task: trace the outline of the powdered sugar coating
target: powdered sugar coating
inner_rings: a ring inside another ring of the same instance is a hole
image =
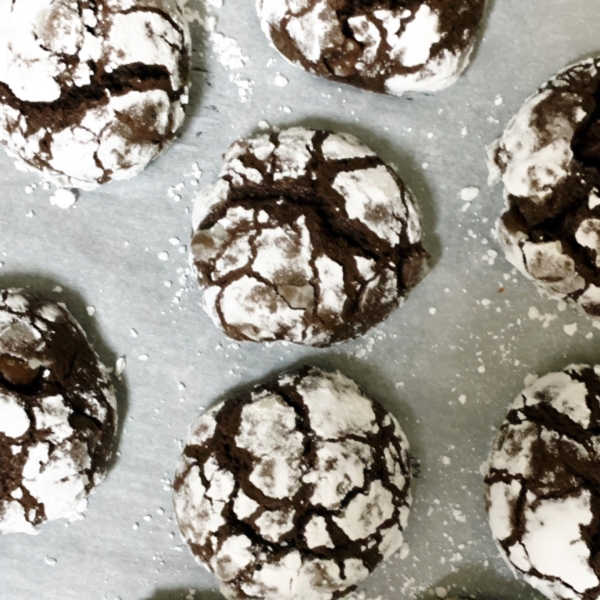
[[[102,183],[130,178],[137,174],[171,142],[183,121],[189,86],[190,35],[187,23],[177,0],[143,0],[133,5],[102,0],[98,2],[59,0],[0,0],[0,142],[29,169],[40,172],[43,178],[59,186],[92,189]]]
[[[116,402],[113,390],[104,368],[85,339],[85,335],[66,309],[46,302],[19,290],[2,290],[0,297],[0,533],[36,533],[43,522],[61,518],[76,519],[86,510],[88,493],[104,479],[116,427]]]
[[[347,0],[257,0],[257,9],[263,31],[274,45],[288,60],[310,72],[370,90],[399,96],[409,92],[437,92],[455,83],[470,61],[478,27],[483,15],[484,0],[461,0],[450,6],[431,0],[412,0],[400,4],[384,1],[375,5]]]
[[[181,532],[197,559],[219,577],[223,594],[228,598],[332,600],[355,588],[381,560],[401,546],[411,501],[408,443],[396,419],[380,405],[364,396],[354,382],[340,374],[307,367],[295,373],[281,375],[278,379],[216,406],[209,416],[200,416],[192,426],[190,438],[181,458],[174,484],[176,513]],[[210,494],[216,477],[236,482],[227,486],[227,496]],[[389,449],[390,463],[384,459],[384,449]],[[198,438],[197,430],[213,434]]]
[[[600,301],[594,292],[600,272],[600,212],[596,200],[600,182],[597,151],[597,128],[600,93],[599,60],[589,59],[568,68],[546,83],[526,103],[509,124],[504,133],[488,150],[488,163],[491,183],[501,180],[505,187],[506,210],[497,224],[498,237],[509,261],[546,294],[559,299],[571,299],[591,315],[600,315]]]
[[[239,340],[264,341],[282,339],[321,347],[362,334],[386,317],[427,272],[428,255],[421,245],[420,215],[411,194],[397,175],[360,141],[349,135],[295,128],[283,132],[234,143],[227,152],[218,183],[202,191],[196,198],[193,220],[196,231],[190,247],[190,258],[201,285],[205,288],[203,301],[206,312],[229,336]]]
[[[552,195],[554,187],[568,176],[573,156],[571,145],[577,123],[581,120],[581,108],[582,98],[573,95],[568,110],[544,115],[552,135],[548,136],[537,129],[538,113],[553,95],[553,90],[545,90],[527,101],[520,111],[510,122],[501,139],[492,146],[491,153],[492,162],[499,161],[501,165],[499,174],[505,186],[507,193],[519,197],[530,197],[534,203],[543,203]]]
[[[597,565],[595,543],[600,528],[599,495],[594,482],[600,455],[600,445],[596,433],[600,420],[600,368],[572,364],[562,372],[552,373],[538,379],[524,390],[512,404],[508,416],[492,446],[486,478],[486,501],[492,533],[508,563],[534,587],[553,600],[588,598],[600,583],[600,569]]]

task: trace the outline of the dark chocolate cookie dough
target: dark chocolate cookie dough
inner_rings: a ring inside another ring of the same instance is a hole
[[[104,479],[117,424],[116,403],[114,393],[105,369],[90,346],[82,330],[65,308],[45,301],[21,290],[0,290],[0,533],[35,533],[43,522],[60,518],[76,519],[86,510],[88,493]]]
[[[297,128],[234,143],[225,155],[225,162],[218,183],[202,191],[196,199],[194,214],[195,233],[191,245],[191,261],[204,292],[204,307],[214,322],[235,340],[259,341],[284,340],[322,347],[363,334],[386,318],[427,272],[429,256],[421,244],[420,217],[412,196],[400,178],[368,148],[350,135]]]
[[[174,481],[175,509],[182,536],[200,563],[208,567],[222,582],[221,590],[228,599],[295,600],[329,600],[342,597],[357,586],[380,562],[401,547],[410,507],[410,463],[407,441],[396,419],[378,403],[365,397],[354,382],[340,374],[305,367],[294,373],[284,373],[273,381],[219,404],[193,423]]]
[[[493,535],[507,561],[533,586],[552,600],[593,600],[600,596],[600,442],[600,368],[583,365],[572,365],[561,372],[549,374],[534,381],[515,400],[492,446],[486,478],[486,503]]]
[[[183,121],[189,86],[190,50],[189,29],[177,0],[49,0],[45,3],[26,0],[0,0],[0,141],[27,169],[40,172],[43,178],[59,186],[91,189],[108,181],[127,179],[137,174],[171,142]]]
[[[600,317],[600,59],[590,59],[570,67],[543,85],[512,120],[503,135],[489,150],[489,163],[491,182],[502,180],[505,187],[506,209],[497,225],[500,242],[509,261],[548,295],[558,298],[571,299],[591,315]]]
[[[486,0],[257,0],[257,8],[263,30],[275,46],[288,60],[314,74],[376,92],[401,95],[407,92],[436,92],[453,84],[468,65],[484,10]]]

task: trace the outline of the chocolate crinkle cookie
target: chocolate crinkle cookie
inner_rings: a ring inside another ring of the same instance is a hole
[[[515,572],[522,574],[527,582],[552,600],[593,600],[600,596],[600,468],[600,366],[572,365],[561,372],[549,374],[534,381],[515,400],[492,446],[486,478],[486,501],[492,533],[504,557]]]
[[[175,509],[181,533],[199,562],[216,574],[227,599],[296,600],[326,600],[339,598],[351,591],[382,561],[401,547],[411,502],[409,445],[396,419],[378,403],[364,396],[356,384],[338,372],[330,373],[306,366],[296,372],[283,374],[275,380],[215,406],[193,423],[174,481]]]
[[[192,265],[204,290],[203,305],[215,324],[236,340],[257,341],[285,340],[315,346],[325,346],[361,335],[386,318],[427,273],[429,257],[421,242],[420,216],[412,195],[397,174],[356,138],[342,134],[296,128],[234,143],[224,156],[225,162],[218,183],[202,191],[196,199],[193,218],[195,232],[190,248]]]
[[[21,290],[0,290],[0,533],[35,533],[45,521],[63,518],[71,520],[79,518],[87,506],[87,495],[104,479],[117,425],[116,399],[106,371],[90,346],[82,329],[65,308],[45,301]]]
[[[257,8],[263,30],[280,53],[293,63],[314,74],[376,92],[401,95],[407,92],[436,92],[454,84],[468,64],[484,12],[485,0],[257,0]]]
[[[490,179],[492,183],[501,179],[505,186],[506,209],[497,226],[499,239],[509,261],[546,294],[559,299],[570,299],[590,315],[600,316],[600,71],[600,59],[590,59],[570,67],[543,85],[512,120],[503,135],[489,150]]]
[[[0,141],[27,169],[40,172],[44,179],[59,186],[92,189],[111,180],[122,180],[135,176],[173,140],[184,119],[184,107],[188,100],[190,57],[191,51],[189,29],[177,0],[0,0]]]

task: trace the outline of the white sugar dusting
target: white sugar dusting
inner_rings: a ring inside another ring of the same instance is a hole
[[[229,72],[229,79],[238,89],[239,102],[247,103],[251,97],[254,81],[244,76],[240,73],[246,66],[249,56],[245,54],[237,40],[216,30],[219,22],[218,11],[224,6],[222,1],[209,0],[203,4],[204,17],[197,12],[190,17],[197,20],[207,32],[211,47],[220,64]]]
[[[275,86],[280,87],[284,87],[288,85],[289,84],[289,80],[284,76],[279,73],[277,73],[275,77],[274,82]]]
[[[60,188],[56,190],[50,198],[50,203],[54,206],[56,206],[62,209],[67,209],[74,205],[77,199],[76,194],[72,190]]]
[[[471,202],[479,196],[480,190],[478,187],[474,186],[464,187],[460,192],[460,199],[466,202]]]
[[[230,70],[236,70],[243,69],[249,57],[243,54],[242,50],[237,41],[218,32],[211,33],[211,40],[213,44],[213,49],[217,56],[220,63],[226,68]]]

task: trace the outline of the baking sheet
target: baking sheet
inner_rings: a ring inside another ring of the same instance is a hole
[[[0,599],[5,600],[175,600],[197,590],[196,598],[217,599],[216,580],[196,564],[180,540],[172,510],[170,484],[188,425],[197,414],[231,390],[265,378],[269,374],[304,361],[347,372],[398,417],[410,439],[412,452],[420,463],[420,475],[414,482],[415,501],[406,537],[409,553],[403,560],[397,554],[370,577],[360,589],[387,600],[456,594],[522,600],[537,594],[512,578],[493,545],[485,519],[480,471],[491,437],[527,374],[559,369],[572,362],[593,362],[600,350],[600,331],[572,309],[543,298],[500,255],[490,230],[502,207],[501,188],[487,189],[484,147],[498,135],[515,111],[542,81],[567,64],[598,51],[598,0],[493,0],[475,61],[456,86],[435,96],[400,99],[373,95],[312,77],[286,63],[264,40],[251,0],[226,0],[224,7],[210,9],[218,18],[217,31],[239,43],[242,68],[218,53],[220,37],[209,36],[197,20],[192,26],[195,44],[192,103],[184,134],[171,150],[136,179],[81,194],[75,206],[66,211],[50,204],[50,190],[25,190],[37,177],[15,170],[11,159],[0,152],[0,285],[27,286],[68,304],[108,365],[126,356],[126,369],[117,385],[123,424],[116,463],[93,497],[84,521],[49,523],[38,536],[13,535],[0,538]],[[200,292],[186,274],[194,162],[203,171],[200,186],[214,182],[223,150],[236,138],[257,132],[263,119],[278,127],[297,125],[334,128],[356,134],[398,170],[417,195],[424,214],[425,240],[436,266],[401,309],[368,337],[324,351],[285,345],[232,344],[199,308]],[[470,203],[460,200],[461,189],[478,186],[481,194]],[[240,102],[240,91],[250,94],[247,103]],[[206,12],[192,0],[187,8]]]

